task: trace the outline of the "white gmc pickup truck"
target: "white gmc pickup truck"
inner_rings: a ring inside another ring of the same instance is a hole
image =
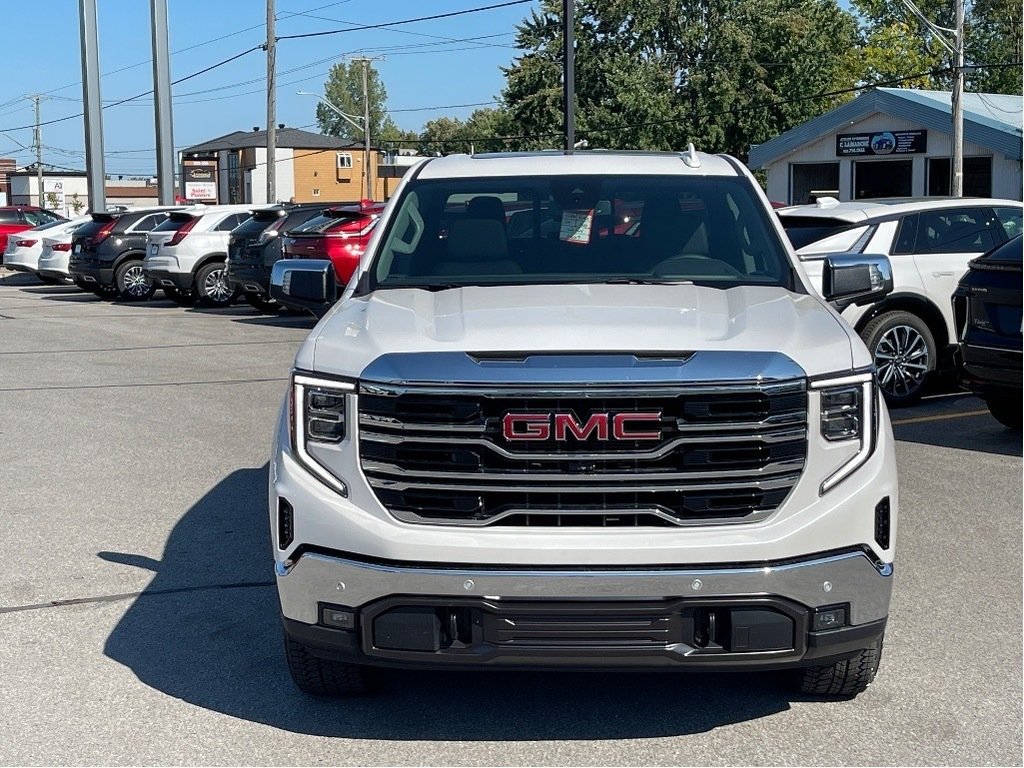
[[[838,254],[824,264],[824,300],[812,288],[769,204],[749,172],[733,158],[696,153],[560,152],[442,157],[425,161],[406,174],[340,302],[329,262],[286,260],[274,266],[271,294],[324,315],[297,354],[270,464],[270,518],[288,665],[298,687],[316,695],[361,692],[375,667],[502,669],[790,670],[802,691],[826,697],[851,697],[867,688],[878,668],[891,593],[897,513],[897,478],[890,425],[865,346],[834,308],[879,299],[893,286],[886,257]]]

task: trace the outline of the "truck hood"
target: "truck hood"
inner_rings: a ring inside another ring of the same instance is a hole
[[[434,292],[413,289],[381,290],[340,303],[324,317],[300,349],[296,359],[297,368],[357,378],[367,366],[383,354],[409,352],[687,352],[709,350],[783,353],[794,361],[810,376],[870,365],[870,358],[851,330],[821,299],[775,287],[743,286],[724,289],[686,285],[585,285],[471,286]]]

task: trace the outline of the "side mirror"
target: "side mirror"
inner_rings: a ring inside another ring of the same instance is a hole
[[[893,284],[891,264],[886,256],[854,253],[832,254],[824,260],[822,279],[822,290],[825,300],[833,304],[839,312],[851,305],[869,304],[881,299],[893,291]]]
[[[272,269],[270,284],[270,296],[287,308],[302,311],[309,311],[317,317],[322,317],[337,299],[337,286],[333,265],[329,260],[307,259],[290,260],[284,259],[276,262]]]

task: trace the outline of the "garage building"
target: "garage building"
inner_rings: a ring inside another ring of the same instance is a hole
[[[767,171],[766,191],[771,200],[800,205],[826,195],[845,200],[870,198],[950,195],[951,141],[951,92],[878,87],[749,151],[749,168]],[[964,93],[964,195],[1022,200],[1022,113],[1024,101],[1020,95]]]

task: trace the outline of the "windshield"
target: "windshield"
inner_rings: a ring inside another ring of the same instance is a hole
[[[725,287],[736,285],[792,285],[792,273],[782,244],[771,226],[766,212],[744,179],[715,177],[554,176],[483,179],[422,180],[408,184],[370,269],[369,288],[411,287],[442,288],[472,285],[625,282],[690,282]]]

